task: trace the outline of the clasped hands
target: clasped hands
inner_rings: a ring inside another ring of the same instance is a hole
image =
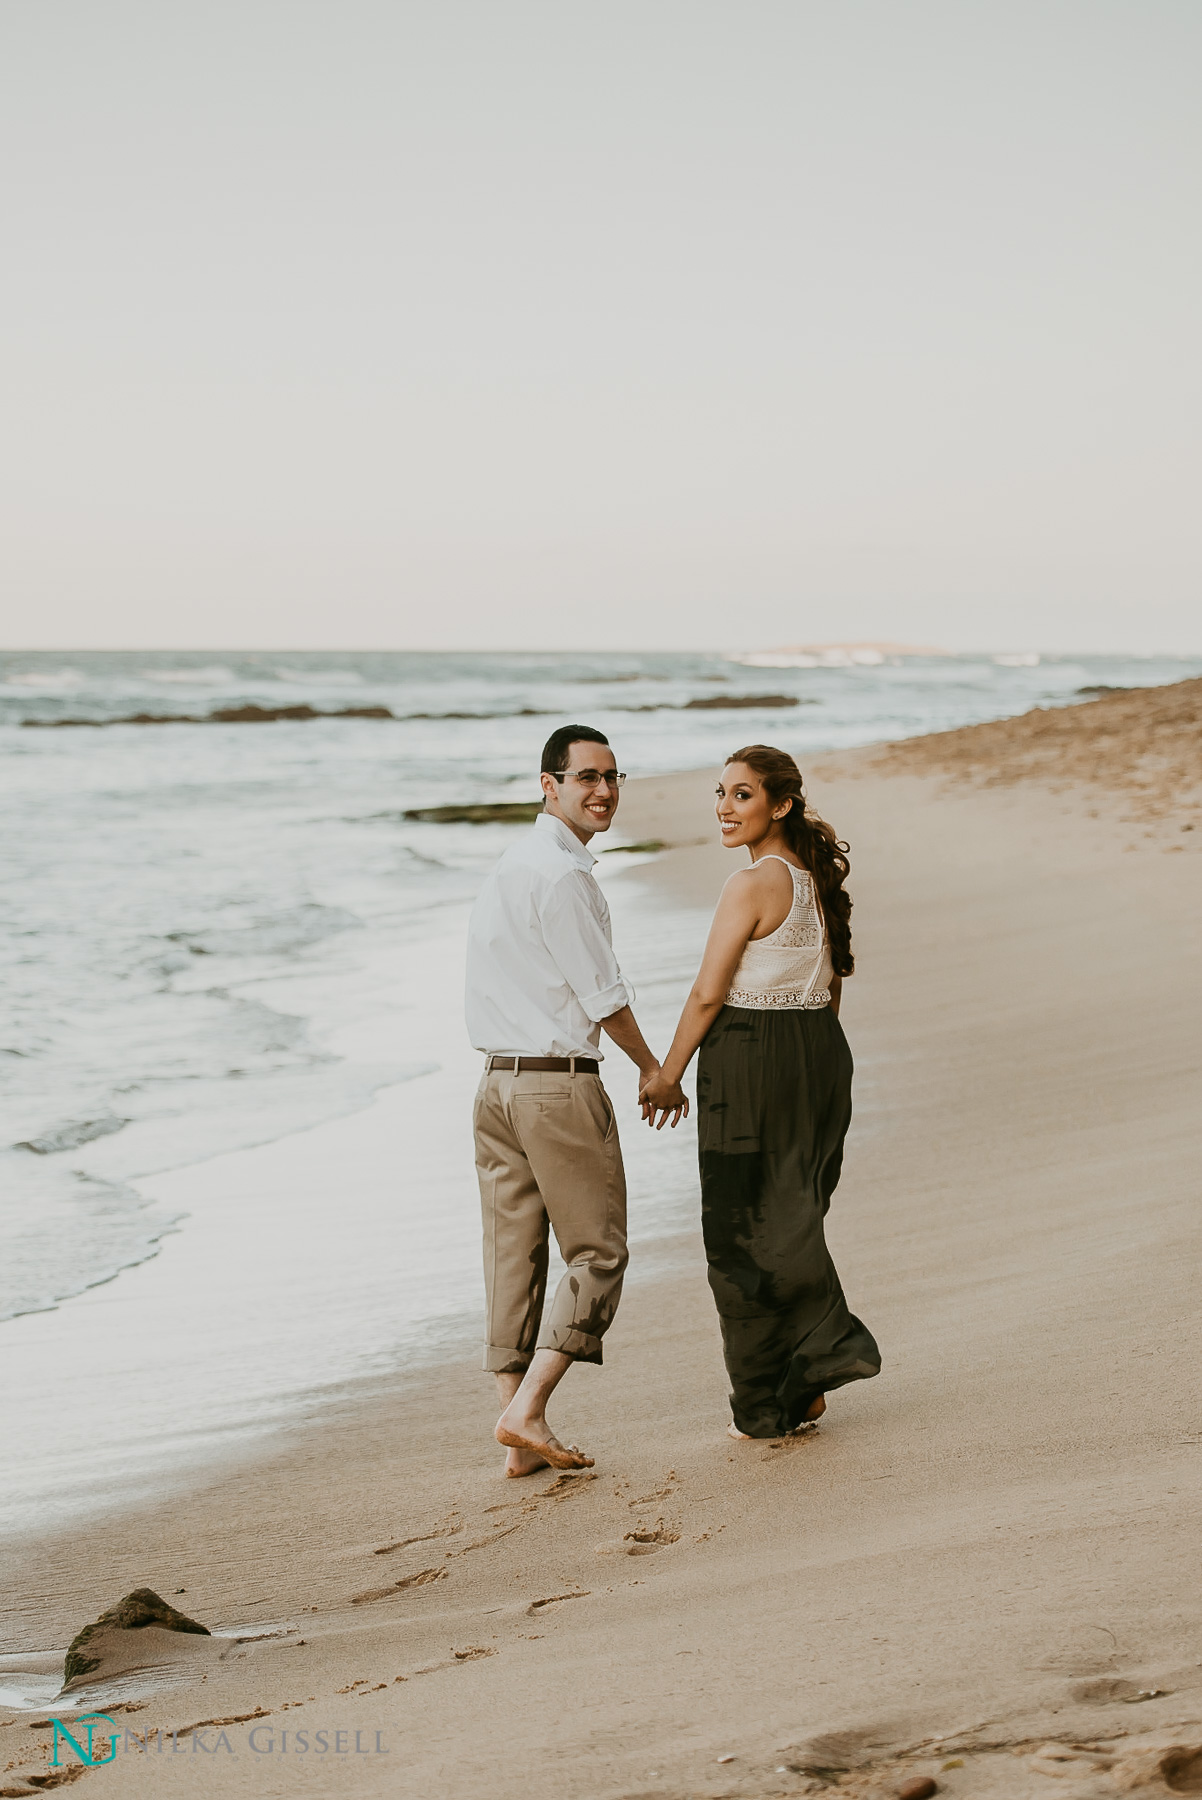
[[[660,1065],[655,1065],[651,1072],[643,1078],[638,1092],[642,1116],[651,1128],[662,1129],[671,1114],[671,1124],[674,1129],[681,1119],[688,1116],[689,1102],[679,1082],[667,1080]]]

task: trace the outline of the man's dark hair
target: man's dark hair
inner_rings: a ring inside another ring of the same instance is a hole
[[[541,773],[559,773],[564,770],[571,745],[578,741],[593,742],[609,748],[609,740],[597,729],[583,725],[569,724],[559,728],[549,737],[542,751]]]

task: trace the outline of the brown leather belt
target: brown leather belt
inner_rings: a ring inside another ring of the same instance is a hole
[[[486,1071],[547,1072],[598,1075],[599,1063],[597,1059],[586,1057],[567,1058],[563,1057],[511,1056],[489,1055],[486,1061]]]

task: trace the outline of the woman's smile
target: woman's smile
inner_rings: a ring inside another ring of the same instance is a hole
[[[721,840],[725,845],[750,848],[754,859],[757,846],[771,834],[776,824],[773,804],[758,775],[737,762],[727,765],[717,787],[715,811],[718,819]]]

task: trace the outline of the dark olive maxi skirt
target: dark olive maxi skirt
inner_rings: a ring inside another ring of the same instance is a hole
[[[852,1056],[839,1020],[832,1010],[755,1010],[724,1006],[700,1048],[697,1095],[703,1229],[710,1283],[720,1320],[735,1426],[752,1437],[774,1437],[799,1425],[817,1395],[880,1372],[880,1354],[870,1331],[850,1312],[824,1237],[824,1219],[837,1184],[851,1111]]]

